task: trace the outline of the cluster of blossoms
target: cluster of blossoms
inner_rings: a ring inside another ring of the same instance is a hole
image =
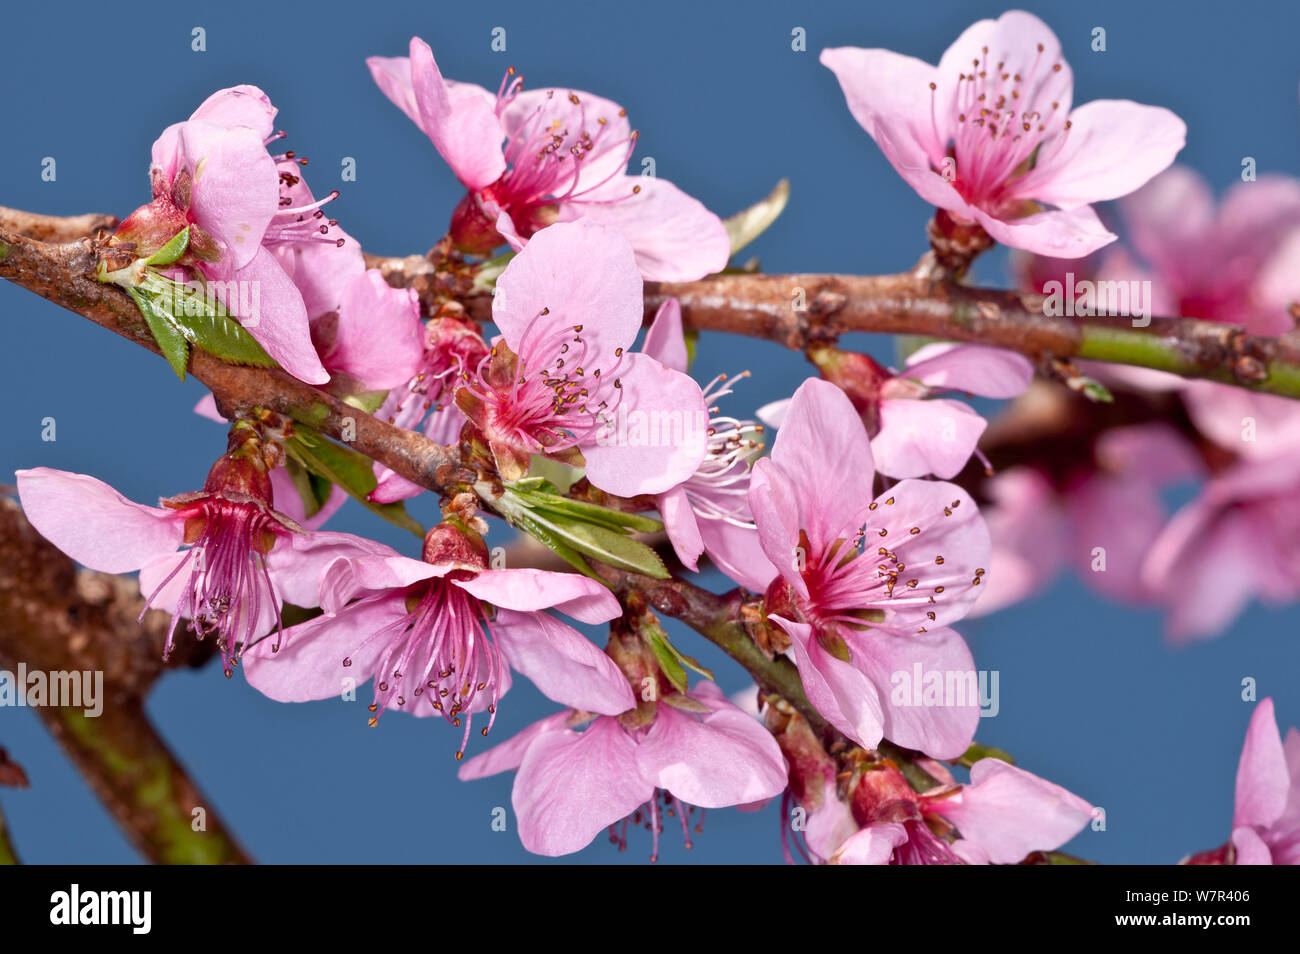
[[[443,496],[442,516],[414,557],[359,536],[319,529],[346,498],[340,487],[310,508],[286,455],[295,425],[271,414],[233,413],[228,447],[199,490],[144,507],[91,477],[40,468],[18,472],[18,491],[31,524],[80,563],[110,573],[138,570],[146,605],[173,614],[168,650],[182,629],[215,641],[227,667],[279,702],[322,700],[372,680],[371,725],[389,709],[442,718],[458,731],[457,760],[469,751],[474,726],[488,736],[514,678],[522,674],[561,709],[460,764],[463,780],[514,770],[513,804],[523,845],[547,856],[580,851],[605,829],[624,845],[629,821],[649,827],[656,845],[667,814],[678,817],[688,842],[697,811],[794,799],[806,819],[796,848],[812,861],[872,864],[1008,864],[1064,846],[1094,815],[1085,800],[1000,758],[970,756],[980,715],[978,693],[918,702],[898,694],[898,674],[936,673],[942,685],[976,685],[975,661],[956,627],[966,616],[1015,602],[1096,545],[1108,550],[1115,596],[1168,602],[1178,635],[1216,630],[1250,597],[1300,597],[1289,496],[1300,487],[1300,429],[1287,402],[1174,378],[1142,384],[1176,392],[1205,448],[1165,424],[1112,429],[1052,473],[1015,467],[996,474],[977,498],[955,480],[968,471],[988,422],[961,395],[1010,400],[1030,390],[1034,366],[1022,356],[982,345],[925,344],[894,368],[822,343],[807,351],[821,375],[749,418],[734,415],[732,380],[694,381],[679,303],[665,302],[643,335],[645,281],[693,281],[725,269],[732,247],[721,219],[666,180],[626,173],[638,136],[619,104],[579,90],[527,89],[512,69],[495,92],[444,78],[428,45],[413,38],[407,57],[369,59],[374,82],[428,137],[467,192],[451,214],[441,255],[473,270],[506,245],[511,258],[495,280],[491,338],[450,299],[425,320],[416,296],[367,269],[360,248],[309,190],[294,152],[273,154],[275,107],[251,85],[219,91],[153,145],[150,201],[121,223],[112,248],[146,262],[186,232],[185,250],[163,263],[173,277],[210,286],[284,372],[339,396],[375,395],[378,419],[459,449],[474,477]],[[1268,260],[1300,220],[1300,187],[1289,180],[1240,189],[1215,213],[1205,185],[1170,165],[1184,141],[1184,124],[1168,110],[1117,100],[1072,106],[1073,80],[1055,35],[1032,15],[1016,12],[972,25],[934,66],[886,50],[824,50],[853,114],[903,178],[937,209],[931,238],[948,256],[997,242],[1028,253],[1026,274],[1087,267],[1091,277],[1138,274],[1131,258],[1095,254],[1114,240],[1091,204],[1126,196],[1134,248],[1153,271],[1168,309],[1275,334],[1289,327],[1296,263]],[[794,664],[811,714],[764,690],[758,719],[708,680],[688,684],[652,613],[604,576],[497,565],[483,539],[492,511],[529,532],[538,488],[609,535],[622,513],[656,512],[680,565],[698,573],[702,557],[738,586],[746,631],[764,652]],[[1280,742],[1268,701],[1258,706],[1242,760],[1231,841],[1193,863],[1296,861],[1297,733]],[[376,460],[367,502],[388,506],[427,491]],[[1209,472],[1201,495],[1170,520],[1161,509],[1164,485]],[[1223,549],[1275,548],[1272,575],[1224,568]],[[565,497],[535,476],[539,457],[567,467],[575,482]],[[571,624],[610,624],[603,649]],[[284,604],[316,610],[294,626],[280,622]],[[237,294],[240,282],[258,286],[256,315]],[[1255,421],[1249,445],[1237,439],[1243,417]]]

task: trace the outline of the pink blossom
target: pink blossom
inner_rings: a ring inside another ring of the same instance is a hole
[[[342,376],[352,380],[359,390],[384,390],[404,385],[414,376],[422,359],[424,330],[420,320],[418,297],[412,289],[391,288],[377,269],[354,273],[342,286],[338,303],[329,311],[313,317],[312,335],[323,365],[336,378]]]
[[[1262,460],[1243,460],[1209,479],[1196,499],[1177,512],[1152,544],[1141,573],[1148,587],[1162,594],[1169,611],[1166,627],[1171,638],[1180,641],[1211,636],[1228,626],[1255,597],[1271,604],[1286,604],[1300,597],[1300,558],[1296,544],[1300,537],[1300,515],[1294,503],[1300,488],[1300,453],[1293,452]]]
[[[1111,429],[1099,436],[1086,460],[1072,465],[1059,460],[1060,471],[1050,474],[1032,467],[1014,467],[999,473],[986,484],[989,501],[982,509],[993,540],[989,586],[972,613],[984,615],[1030,597],[1044,589],[1064,567],[1073,569],[1080,579],[1109,598],[1142,605],[1163,601],[1163,591],[1144,578],[1142,568],[1153,543],[1170,519],[1161,494],[1169,485],[1198,477],[1203,468],[1191,445],[1168,425],[1158,423]]]
[[[162,500],[160,509],[127,501],[110,486],[90,476],[42,468],[17,471],[19,494],[27,518],[44,537],[83,565],[109,574],[140,570],[140,585],[148,606],[173,614],[164,653],[170,654],[177,622],[186,618],[200,639],[213,634],[224,656],[227,675],[243,653],[280,625],[279,612],[284,601],[301,606],[317,606],[317,579],[322,568],[335,557],[367,549],[368,543],[346,534],[305,530],[272,506],[269,478],[250,478],[247,472],[231,476],[230,455],[215,465],[204,490]]]
[[[621,840],[625,843],[627,817],[636,812],[648,822],[654,838],[653,858],[657,856],[662,801],[675,809],[688,844],[692,807],[704,809],[750,804],[774,797],[786,787],[786,766],[778,746],[766,729],[735,706],[710,682],[700,682],[689,694],[692,709],[680,709],[663,701],[656,705],[651,723],[628,729],[617,716],[637,703],[624,676],[610,677],[609,690],[622,701],[582,713],[559,713],[540,720],[497,747],[466,762],[458,773],[462,780],[477,779],[508,770],[518,770],[511,797],[523,845],[533,853],[555,856],[581,851],[602,830],[624,822]]]
[[[434,316],[425,327],[422,354],[414,371],[403,385],[392,390],[376,413],[377,418],[406,429],[420,430],[433,441],[445,445],[455,444],[467,419],[454,401],[456,389],[472,372],[476,372],[489,351],[480,331],[471,321],[451,316]],[[380,503],[390,503],[419,495],[425,489],[376,462],[375,471],[378,483],[369,498]]]
[[[704,401],[709,405],[708,452],[696,472],[680,484],[655,498],[667,533],[677,555],[688,569],[697,570],[699,557],[704,553],[724,574],[744,586],[761,591],[777,573],[763,553],[748,502],[750,458],[762,448],[747,434],[757,428],[753,422],[722,415],[713,402],[732,394],[726,375],[720,375],[704,389]],[[684,373],[687,369],[686,347],[682,327],[680,306],[676,299],[669,299],[659,310],[646,335],[643,352],[672,369]]]
[[[875,470],[867,434],[847,395],[833,384],[812,378],[797,390],[769,458],[755,463],[749,499],[764,551],[781,574],[767,590],[766,606],[772,620],[790,635],[793,655],[810,702],[837,728],[863,747],[874,748],[883,737],[942,759],[960,755],[971,741],[978,718],[977,698],[931,706],[887,705],[893,674],[919,664],[927,671],[973,677],[973,662],[963,639],[948,626],[966,614],[977,597],[990,553],[988,532],[971,497],[959,487],[940,481],[903,480],[876,497],[873,490]]]
[[[1065,789],[998,759],[984,758],[972,765],[968,785],[956,785],[945,771],[942,785],[917,794],[894,768],[886,767],[866,772],[854,793],[853,811],[864,827],[845,841],[831,857],[831,864],[1016,864],[1035,851],[1053,851],[1076,835],[1090,820],[1093,807]]]
[[[625,169],[638,139],[620,105],[588,93],[556,88],[522,91],[522,77],[508,71],[495,98],[479,86],[444,79],[427,44],[412,37],[409,57],[367,59],[373,78],[387,96],[422,129],[468,191],[453,216],[450,236],[463,250],[482,255],[507,241],[517,250],[546,225],[586,217],[621,232],[630,242],[646,280],[687,282],[724,269],[730,253],[729,238],[719,218],[667,180],[650,175],[628,175]]]
[[[1167,167],[1184,144],[1185,124],[1170,111],[1123,100],[1100,100],[1072,109],[1073,77],[1054,33],[1035,16],[1021,11],[1009,11],[997,19],[975,22],[950,46],[936,68],[915,58],[879,49],[840,48],[823,50],[820,61],[836,74],[854,117],[877,143],[887,159],[920,196],[961,222],[976,222],[995,240],[1007,246],[1068,258],[1083,256],[1114,240],[1091,208],[1091,203],[1125,196]]]
[[[285,268],[284,250],[333,247],[346,242],[318,208],[329,199],[294,205],[291,191],[299,184],[298,165],[291,153],[271,157],[265,145],[279,137],[271,128],[277,110],[258,87],[240,86],[214,93],[184,122],[168,127],[153,145],[150,174],[155,200],[130,215],[118,230],[118,238],[136,242],[141,252],[149,255],[186,227],[190,227],[190,246],[180,264],[194,268],[212,285],[216,295],[281,366],[307,383],[322,384],[329,379],[310,342],[307,307]]]
[[[974,453],[988,421],[963,402],[937,396],[951,391],[1007,400],[1024,392],[1033,376],[1033,365],[1023,356],[1006,350],[979,345],[961,345],[939,342],[923,346],[909,356],[902,371],[886,370],[867,355],[841,352],[817,360],[824,376],[846,391],[871,435],[871,450],[878,471],[890,477],[903,478],[933,475],[947,480],[959,474]],[[759,410],[759,418],[772,427],[779,427],[789,406],[788,399],[767,405]]]
[[[372,726],[389,706],[419,716],[439,715],[464,731],[457,758],[463,753],[476,713],[487,710],[491,728],[498,700],[511,687],[510,667],[526,676],[548,697],[564,704],[595,711],[627,709],[627,683],[612,660],[574,629],[544,611],[554,608],[584,623],[603,623],[621,614],[619,603],[604,585],[581,575],[529,569],[486,569],[486,547],[444,523],[428,534],[422,560],[409,559],[382,545],[329,562],[320,574],[320,603],[326,614],[286,630],[284,644],[277,652],[256,649],[245,657],[248,682],[273,699],[289,702],[323,699],[339,694],[347,681],[375,680]]]
[[[503,338],[456,396],[460,407],[485,435],[505,479],[523,477],[532,454],[569,455],[580,451],[592,485],[619,496],[662,493],[695,474],[706,453],[708,415],[700,388],[691,378],[645,355],[628,352],[642,324],[642,282],[630,244],[617,232],[585,220],[553,226],[539,233],[499,276],[492,317]]]
[[[1266,698],[1258,703],[1252,715],[1239,761],[1235,789],[1235,806],[1230,840],[1218,849],[1197,853],[1184,860],[1183,864],[1300,865],[1300,731],[1293,727],[1288,730],[1284,742],[1277,723],[1272,698]]]
[[[1217,206],[1209,184],[1191,168],[1174,166],[1122,201],[1120,206],[1129,229],[1129,242],[1151,269],[1145,277],[1153,282],[1153,306],[1157,314],[1174,315],[1241,325],[1254,334],[1278,335],[1295,327],[1288,310],[1291,303],[1300,300],[1300,180],[1284,175],[1262,175],[1256,181],[1232,184]]]

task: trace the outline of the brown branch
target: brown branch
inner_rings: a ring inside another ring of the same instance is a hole
[[[138,623],[143,604],[134,581],[75,568],[75,564],[31,528],[13,500],[0,500],[0,663],[13,672],[22,664],[30,673],[92,673],[91,679],[102,678],[102,710],[96,717],[86,707],[42,705],[36,711],[122,828],[145,857],[157,863],[248,863],[248,859],[227,828],[150,723],[142,701],[163,668],[162,652],[169,621],[168,615],[152,610]],[[172,664],[193,664],[204,659],[211,648],[187,640]]]
[[[678,298],[686,325],[701,330],[724,332],[769,340],[798,351],[852,332],[905,334],[992,345],[1017,351],[1041,363],[1053,359],[1082,358],[1154,368],[1193,378],[1204,378],[1291,397],[1300,397],[1300,334],[1272,338],[1250,335],[1237,326],[1188,318],[1153,317],[1147,327],[1134,327],[1130,318],[1103,316],[1087,318],[1054,317],[1045,313],[1043,295],[978,288],[932,279],[924,268],[912,272],[880,276],[727,274],[688,283],[647,283],[644,293],[647,321],[667,298]],[[481,321],[491,320],[491,296],[473,291],[459,268],[442,269],[426,255],[394,259],[367,255],[367,264],[381,270],[390,285],[415,288],[427,313],[449,298],[460,298],[469,314]]]
[[[422,434],[389,425],[284,372],[232,365],[196,348],[191,350],[189,372],[212,390],[221,411],[228,417],[260,406],[310,426],[336,439],[351,438],[348,445],[369,457],[381,461],[405,478],[436,492],[449,484],[459,458],[455,451],[432,442]],[[157,354],[158,348],[138,309],[123,290],[93,278],[98,259],[90,239],[58,245],[40,242],[0,227],[0,277],[11,281]]]
[[[43,242],[67,242],[94,235],[101,230],[113,230],[120,222],[115,216],[96,213],[67,217],[44,215],[0,206],[0,228]]]

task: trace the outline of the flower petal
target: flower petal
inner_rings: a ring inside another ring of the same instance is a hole
[[[615,716],[636,706],[636,701],[626,677],[609,656],[576,630],[544,612],[519,612],[503,609],[498,611],[492,630],[499,647],[512,668],[527,677],[547,697],[562,705],[583,711]]]
[[[485,570],[469,579],[452,581],[457,585],[477,598],[503,609],[525,612],[554,609],[585,623],[601,623],[618,617],[622,612],[620,605],[609,589],[600,582],[575,573],[548,571],[529,568]]]
[[[885,711],[877,688],[858,668],[833,656],[822,647],[811,626],[770,614],[769,619],[781,626],[791,637],[791,648],[801,681],[810,702],[833,725],[852,740],[865,748],[875,748],[884,735]]]
[[[582,732],[541,732],[526,749],[513,788],[512,801],[523,846],[532,853],[555,856],[576,852],[587,846],[599,832],[625,817],[653,796],[653,783],[641,775],[635,743],[615,719],[601,717]]]
[[[412,90],[419,115],[418,124],[462,183],[471,190],[482,189],[495,181],[505,172],[506,164],[502,150],[503,130],[491,104],[491,97],[480,87],[463,83],[451,84],[444,80],[430,48],[424,41],[413,37],[409,47]],[[372,74],[384,89],[385,84],[372,67]],[[403,103],[390,96],[402,108]]]
[[[1063,788],[1000,760],[986,757],[971,767],[971,783],[954,796],[927,800],[926,809],[941,815],[956,825],[963,837],[985,852],[991,864],[1016,864],[1031,852],[1055,850],[1068,841],[1091,820],[1092,806]]]
[[[283,702],[301,702],[338,696],[373,677],[380,659],[389,646],[385,640],[369,638],[386,627],[395,626],[408,615],[402,593],[360,599],[333,615],[324,615],[287,629],[278,638],[279,651],[271,651],[277,640],[274,636],[260,641],[243,655],[242,664],[248,683],[270,698]]]
[[[649,356],[638,353],[623,354],[616,379],[623,399],[609,415],[606,426],[595,433],[594,442],[581,444],[590,483],[607,492],[626,497],[666,492],[694,475],[707,454],[709,416],[700,387],[691,377],[666,367]]]
[[[183,519],[174,511],[144,506],[128,500],[107,484],[89,476],[40,467],[16,472],[18,491],[25,515],[40,534],[77,562],[101,572],[122,573],[137,570],[149,560],[174,552],[183,538]]]

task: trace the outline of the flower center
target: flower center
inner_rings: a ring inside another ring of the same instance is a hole
[[[293,150],[272,157],[278,170],[280,189],[279,210],[272,218],[263,238],[264,245],[299,245],[311,242],[323,242],[342,247],[346,241],[339,233],[336,219],[326,219],[321,207],[340,196],[339,190],[332,190],[325,198],[296,205],[292,191],[303,182],[297,173],[299,168],[308,164],[308,158],[297,156]],[[267,139],[267,145],[286,136],[282,130]]]
[[[622,136],[611,119],[624,117],[627,111],[620,109],[616,117],[601,115],[601,110],[572,91],[549,90],[546,99],[519,122],[506,143],[504,153],[508,168],[498,181],[483,191],[483,198],[495,202],[510,212],[516,227],[525,239],[546,223],[533,221],[542,208],[564,202],[616,202],[640,191],[639,184],[624,196],[593,195],[605,184],[622,175],[637,142],[637,132]],[[496,112],[500,117],[522,89],[522,78],[511,68],[504,76],[497,95]],[[550,104],[556,95],[565,96],[576,110],[570,111],[566,121],[555,115]],[[599,162],[599,173],[585,173]]]
[[[1059,62],[1049,64],[1043,61],[1044,46],[1040,43],[1029,66],[1018,69],[1008,66],[1009,55],[994,64],[990,61],[988,47],[983,47],[979,58],[973,58],[971,71],[959,73],[954,104],[957,128],[948,154],[956,162],[953,184],[966,201],[992,212],[1002,212],[1015,203],[1010,184],[1047,158],[1038,151],[1045,142],[1056,139],[1049,147],[1055,155],[1063,147],[1070,124],[1060,113],[1060,101],[1052,99],[1055,75],[1063,69]],[[936,84],[932,82],[932,123],[935,108]]]
[[[622,384],[616,373],[622,363],[624,348],[615,348],[609,368],[594,366],[601,358],[583,332],[583,325],[563,325],[544,307],[528,325],[521,337],[517,361],[511,366],[506,356],[509,350],[499,343],[480,363],[475,377],[468,381],[465,388],[485,402],[488,409],[486,424],[492,438],[529,451],[553,453],[588,442],[610,421],[622,398]]]
[[[619,851],[626,851],[629,822],[635,827],[642,827],[652,834],[652,851],[649,861],[657,862],[659,855],[659,835],[664,831],[664,818],[677,817],[681,826],[685,848],[689,850],[693,848],[692,833],[701,834],[706,810],[686,803],[665,790],[656,788],[649,801],[631,815],[609,827],[610,842],[617,845]]]
[[[371,726],[377,725],[379,716],[391,705],[401,709],[424,700],[452,726],[465,728],[456,758],[462,759],[472,726],[473,713],[480,694],[487,693],[489,722],[480,732],[486,737],[495,719],[503,661],[492,637],[491,625],[480,602],[448,579],[436,578],[414,586],[407,596],[408,615],[369,635],[360,645],[364,646],[377,639],[386,645],[376,670],[374,702],[369,706]],[[344,668],[352,665],[351,657],[343,659]]]
[[[201,640],[213,634],[221,649],[226,677],[230,677],[241,653],[261,638],[259,623],[268,614],[274,614],[278,649],[282,629],[278,612],[279,601],[267,568],[266,555],[286,528],[264,507],[214,496],[204,498],[189,510],[198,534],[193,546],[145,601],[145,612],[174,578],[187,571],[186,580],[165,642],[164,659],[172,652],[174,633],[179,619],[188,618],[190,630]]]
[[[907,841],[895,849],[889,863],[893,865],[961,865],[966,863],[954,853],[948,843],[938,838],[922,820],[912,820],[904,823],[908,836]]]

